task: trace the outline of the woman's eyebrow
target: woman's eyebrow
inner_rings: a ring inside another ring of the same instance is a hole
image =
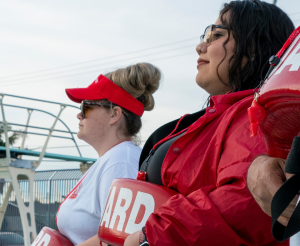
[[[216,27],[215,30],[215,31],[222,32],[227,32],[227,29],[220,28]]]

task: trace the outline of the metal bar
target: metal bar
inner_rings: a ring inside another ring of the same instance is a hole
[[[77,157],[73,156],[56,154],[50,153],[45,152],[44,158],[58,159],[63,160],[71,161],[84,162],[95,162],[97,159],[81,157]],[[16,152],[16,153],[21,155],[36,156],[40,156],[40,154],[41,152],[27,150],[21,149],[10,148],[10,152]],[[4,151],[7,149],[3,146],[0,146],[0,151]]]
[[[80,108],[73,105],[66,104],[50,101],[44,100],[31,98],[19,96],[8,94],[0,93],[0,97],[1,95],[5,96],[14,97],[22,99],[26,99],[36,101],[42,102],[55,104],[60,105],[71,107],[78,109]]]
[[[278,0],[273,0],[273,4],[276,5],[277,1]]]
[[[28,126],[32,112],[34,111],[29,109],[26,111],[28,112],[28,116],[25,128],[25,132],[27,132]],[[26,136],[28,134],[24,133],[23,136],[22,142],[21,145],[21,147],[19,148],[24,149],[24,147]]]
[[[32,108],[28,108],[20,106],[13,105],[7,104],[3,104],[3,106],[14,107],[16,108],[29,109],[45,113],[50,115],[56,118],[56,116],[46,111],[38,109]],[[58,119],[68,130],[72,137],[72,139],[75,145],[80,156],[81,158],[82,156],[76,141],[68,126],[60,119]],[[1,93],[0,95],[1,97]]]
[[[33,132],[29,132],[14,130],[9,130],[7,131],[16,132],[30,134],[44,136],[48,136],[48,134],[37,133]],[[71,137],[67,137],[55,135],[51,135],[51,137],[54,137],[68,139],[73,140]]]
[[[50,214],[51,198],[51,192],[52,186],[51,188],[52,182],[52,180],[51,180],[55,175],[57,172],[57,171],[53,173],[49,179],[49,191],[48,195],[49,193],[48,208],[48,225],[50,228]]]
[[[50,223],[50,216],[51,202],[51,187],[52,189],[51,185],[52,181],[50,177],[49,184],[49,191],[48,195],[49,193],[48,208],[48,226],[50,227],[51,226]]]
[[[61,178],[59,179],[54,179],[51,181],[60,181],[73,180],[74,179],[70,179]],[[76,183],[75,181],[75,185],[70,185],[70,189],[72,189],[76,184]],[[81,178],[73,178],[75,179],[74,180],[78,180]],[[40,181],[39,179],[38,181]]]
[[[82,157],[82,155],[76,141],[73,135],[72,134],[73,141],[75,145],[80,157]]]
[[[78,171],[81,169],[75,168],[71,168],[69,169],[54,170],[47,170],[37,171],[34,173],[38,174],[41,173],[54,172],[58,172],[56,171],[63,172],[74,171]],[[75,179],[79,179],[77,178],[72,178]]]
[[[5,141],[6,151],[6,157],[5,161],[7,166],[9,166],[10,162],[10,157],[9,144],[9,140],[7,132],[7,122],[5,118],[4,105],[3,103],[4,95],[0,95],[1,110],[2,114],[3,122],[4,123],[3,126],[5,135],[5,139],[6,143]]]
[[[34,126],[21,124],[13,123],[9,123],[9,125],[13,125],[18,126],[26,127],[26,126],[30,128],[34,128],[44,130],[48,130],[48,131],[51,129],[47,128]],[[71,133],[67,131],[55,129],[53,131],[61,132],[66,133]],[[77,132],[71,132],[73,134],[77,134]],[[0,123],[3,123],[1,120]]]
[[[61,107],[59,112],[55,119],[53,124],[49,131],[49,133],[46,140],[43,148],[39,157],[39,160],[37,162],[33,162],[33,166],[34,164],[37,168],[38,166],[41,162],[43,158],[47,148],[47,146],[51,137],[52,133],[59,118],[62,112],[65,108],[67,106],[61,105],[59,106]]]

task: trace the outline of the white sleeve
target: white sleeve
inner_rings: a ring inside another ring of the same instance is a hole
[[[136,179],[138,171],[138,169],[130,165],[128,165],[128,163],[123,162],[121,163],[117,163],[108,168],[102,175],[100,179],[100,184],[99,195],[100,201],[101,217],[104,210],[106,204],[106,200],[109,192],[112,181],[117,178],[127,178]]]

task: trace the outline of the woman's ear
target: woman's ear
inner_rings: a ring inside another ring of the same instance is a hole
[[[122,111],[121,107],[117,106],[113,107],[111,110],[110,123],[111,125],[117,123],[120,119],[122,115]]]

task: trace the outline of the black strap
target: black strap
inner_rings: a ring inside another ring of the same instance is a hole
[[[272,216],[272,230],[273,236],[277,241],[282,242],[289,238],[295,234],[300,231],[300,208],[299,203],[296,207],[288,223],[287,227],[284,226],[277,221],[280,216],[299,192],[300,188],[300,137],[295,137],[289,154],[286,161],[285,168],[285,172],[295,174],[282,185],[273,198],[271,206]]]
[[[153,132],[144,145],[140,158],[139,164],[139,168],[140,168],[145,159],[149,156],[149,153],[155,144],[164,138],[171,133],[174,129],[179,119],[177,119],[164,125],[159,128],[154,132]],[[176,132],[173,133],[175,134],[184,129],[192,124],[205,114],[206,108],[195,113],[188,115],[187,116],[183,118],[178,127]]]

